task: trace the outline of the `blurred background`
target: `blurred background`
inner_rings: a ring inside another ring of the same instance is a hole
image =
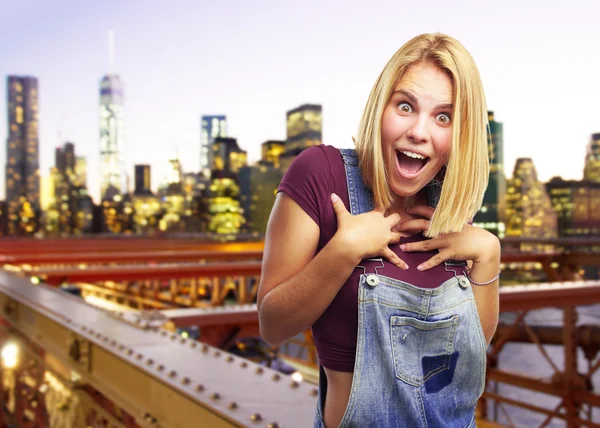
[[[598,54],[600,3],[592,1],[416,2],[370,1],[147,1],[2,0],[0,109],[7,115],[0,122],[0,263],[1,326],[4,423],[13,426],[236,426],[257,425],[305,426],[311,423],[318,363],[310,330],[277,349],[258,338],[255,302],[265,228],[279,181],[297,154],[318,143],[350,148],[370,90],[386,62],[403,43],[423,32],[442,32],[459,39],[475,58],[484,84],[489,112],[490,181],[475,224],[497,235],[503,242],[501,325],[488,353],[487,389],[477,411],[481,426],[599,426],[600,282],[600,139]],[[247,410],[244,401],[257,384],[228,369],[225,358],[240,359],[239,371],[253,363],[286,382],[261,380],[262,401],[253,398]],[[131,399],[112,393],[132,378],[133,367],[142,377]],[[113,379],[94,362],[96,346],[111,355]],[[157,391],[144,402],[144,382],[168,390],[174,403],[166,404]],[[175,408],[185,401],[202,423],[181,421]],[[155,349],[178,345],[180,338],[187,350],[153,355]],[[219,353],[204,369],[199,359]],[[151,343],[143,338],[149,330],[157,333]],[[170,375],[169,365],[187,370]]]

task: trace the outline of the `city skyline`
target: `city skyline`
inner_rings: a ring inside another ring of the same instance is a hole
[[[391,2],[376,2],[369,8],[346,2],[304,2],[301,9],[262,0],[249,5],[233,1],[215,5],[181,4],[177,10],[163,7],[159,1],[81,5],[71,0],[50,4],[32,1],[2,6],[7,25],[0,29],[6,40],[19,33],[18,41],[2,47],[1,75],[33,75],[39,80],[40,174],[47,177],[55,148],[70,140],[76,145],[78,155],[87,157],[89,190],[97,201],[100,187],[99,160],[99,82],[108,71],[119,74],[124,83],[126,128],[125,146],[126,172],[133,180],[134,164],[151,164],[153,189],[157,187],[169,168],[165,155],[175,149],[180,152],[184,171],[199,171],[201,115],[227,115],[229,136],[236,138],[251,162],[259,159],[261,142],[285,139],[285,112],[305,103],[323,105],[323,143],[349,148],[367,96],[385,62],[408,38],[423,32],[441,31],[456,37],[470,50],[479,66],[487,96],[488,107],[504,125],[504,170],[509,176],[518,157],[532,157],[542,182],[558,174],[567,179],[582,179],[586,148],[592,133],[600,131],[600,119],[595,118],[595,101],[600,95],[600,84],[594,76],[597,60],[590,54],[600,33],[592,21],[600,7],[590,2],[575,2],[588,7],[583,14],[573,7],[541,7],[508,1],[501,9],[469,4],[432,3],[401,9]],[[109,71],[107,32],[114,27],[116,37],[115,62]],[[1,109],[6,112],[6,86],[0,85]],[[6,142],[6,119],[0,122],[0,134]],[[6,165],[6,150],[0,151],[0,164]],[[3,175],[0,184],[0,199],[5,198]],[[27,24],[16,17],[28,14]],[[381,10],[399,11],[384,15]]]

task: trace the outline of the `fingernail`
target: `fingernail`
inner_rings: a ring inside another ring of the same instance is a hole
[[[420,265],[416,268],[420,271],[422,271],[424,268],[424,266],[422,265]]]
[[[405,263],[404,264],[404,269],[407,270],[409,269],[409,265]]]
[[[331,196],[331,202],[334,203],[338,201],[339,199],[338,195],[334,193],[332,193]]]
[[[403,252],[406,248],[406,245],[405,244],[401,244],[400,247]]]

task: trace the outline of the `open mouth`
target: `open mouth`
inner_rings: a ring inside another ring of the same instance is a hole
[[[419,174],[428,162],[430,158],[408,151],[402,151],[396,150],[397,161],[398,167],[402,175],[406,176],[411,178]]]

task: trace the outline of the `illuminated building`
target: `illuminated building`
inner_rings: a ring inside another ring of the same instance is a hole
[[[239,178],[241,197],[241,202],[246,222],[246,230],[263,235],[265,234],[266,228],[270,213],[274,203],[277,189],[283,175],[280,169],[266,162],[260,162],[258,165],[245,167],[239,170]]]
[[[247,152],[240,149],[235,138],[219,137],[215,139],[213,146],[213,156],[212,171],[227,171],[233,173],[234,175],[238,173],[239,169],[247,164]]]
[[[270,140],[265,142],[261,146],[261,156],[263,163],[268,163],[272,165],[277,168],[280,168],[280,157],[285,151],[285,141]]]
[[[208,227],[208,231],[223,235],[228,235],[230,239],[235,239],[235,235],[239,233],[245,222],[243,211],[240,205],[240,191],[236,175],[229,171],[223,170],[213,170],[210,191],[210,202],[209,209],[210,221]]]
[[[75,210],[74,233],[78,235],[92,233],[94,232],[94,204],[92,199],[87,192],[87,189],[83,187],[78,189],[78,193],[75,206]]]
[[[124,95],[122,82],[119,76],[114,74],[108,74],[103,76],[100,82],[100,162],[101,199],[111,199],[124,191],[125,185],[124,153],[125,149],[124,132]]]
[[[54,188],[54,181],[51,170],[51,174],[47,176],[42,176],[40,180],[40,208],[43,213],[50,209],[54,202],[55,197],[54,196],[55,191]]]
[[[586,156],[584,170],[584,180],[595,182],[600,182],[600,133],[594,133],[591,137],[590,142],[588,143]]]
[[[507,189],[505,203],[506,211],[505,215],[506,221],[506,237],[552,238],[557,236],[557,216],[552,207],[550,199],[546,193],[544,185],[538,181],[534,164],[530,158],[519,158],[516,162],[512,178],[507,181]],[[531,244],[522,244],[520,249],[525,250],[537,249],[542,250],[547,249]]]
[[[169,167],[166,179],[166,186],[161,197],[162,202],[161,207],[164,213],[159,223],[160,230],[165,231],[184,231],[184,225],[181,220],[185,212],[185,198],[183,193],[182,168],[177,153],[169,160]]]
[[[8,208],[8,230],[10,235],[31,235],[37,231],[40,208],[40,201],[38,115],[38,83],[36,77],[12,76],[7,76],[7,87],[8,129],[5,186],[6,184],[6,201]],[[24,213],[26,217],[21,217],[19,213]]]
[[[7,205],[6,201],[0,201],[0,237],[7,236],[8,234],[8,216]]]
[[[135,172],[135,182],[134,195],[138,195],[151,194],[151,170],[150,165],[138,165],[140,164],[134,166]]]
[[[227,125],[226,116],[222,115],[214,115],[210,116],[206,115],[201,117],[201,133],[200,156],[200,171],[204,174],[206,178],[210,178],[210,173],[212,166],[212,154],[213,144],[216,138],[221,137],[227,137]]]
[[[559,177],[554,177],[546,184],[546,188],[551,200],[554,211],[557,213],[558,221],[558,232],[560,237],[592,236],[596,236],[600,235],[600,182],[565,180]]]
[[[284,173],[297,155],[305,149],[312,146],[322,144],[322,107],[319,105],[309,104],[305,104],[287,112],[287,120],[286,125],[287,133],[287,137],[285,145],[285,152],[280,158],[281,166]]]
[[[158,223],[160,218],[161,208],[159,200],[151,191],[151,169],[150,165],[138,165],[135,165],[135,187],[132,199],[133,219],[133,229],[136,234],[147,234],[158,230]]]
[[[75,171],[76,162],[75,147],[73,143],[68,142],[62,147],[55,148],[55,168],[51,170],[51,174],[54,188],[54,208],[58,214],[58,229],[55,231],[67,234],[82,233],[77,227],[77,219],[78,201],[81,195],[87,195],[87,189],[76,186],[77,178]],[[49,220],[54,218],[56,214],[50,212],[46,217]],[[49,232],[54,232],[48,227],[48,223],[45,229]]]
[[[183,191],[185,199],[185,218],[184,216],[185,225],[184,229],[188,232],[206,232],[208,224],[210,220],[209,213],[209,194],[210,180],[205,177],[202,173],[185,173],[183,180]]]
[[[81,156],[77,156],[75,162],[75,184],[80,187],[87,187],[87,163],[86,158]]]
[[[504,224],[502,220],[504,196],[506,192],[506,180],[504,172],[503,155],[503,124],[494,120],[494,116],[493,112],[488,112],[489,129],[488,134],[488,152],[490,164],[490,171],[488,185],[484,195],[482,206],[474,218],[474,225],[485,229],[493,233],[501,238],[504,236]]]

